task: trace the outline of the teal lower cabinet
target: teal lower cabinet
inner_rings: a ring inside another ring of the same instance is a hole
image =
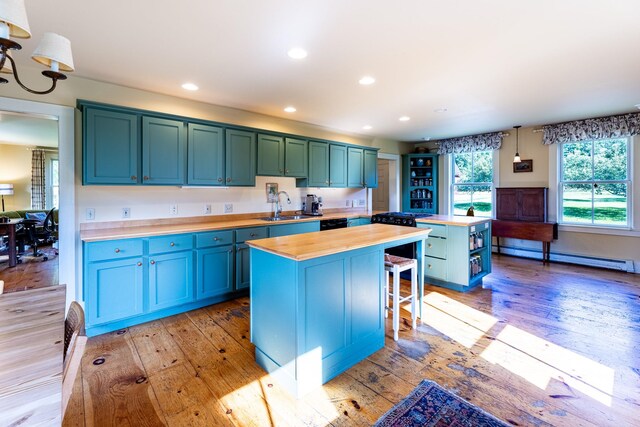
[[[233,291],[233,267],[234,263],[233,246],[224,246],[197,250],[197,260],[196,299],[199,300],[229,293]]]
[[[179,252],[149,256],[149,311],[154,311],[175,306],[180,305],[193,301],[194,297],[193,280],[193,251],[183,251]]]
[[[255,352],[257,363],[277,379],[282,386],[296,396],[301,397],[339,374],[384,346],[383,261],[384,248],[379,245],[303,261],[294,260],[251,247],[252,268],[251,301],[251,338],[256,347]]]
[[[143,287],[143,257],[128,258],[93,262],[88,264],[84,275],[90,279],[90,284],[86,287],[85,304],[86,309],[87,325],[99,325],[118,320],[125,319],[142,314],[144,310]]]
[[[260,227],[253,227],[236,230],[235,263],[235,290],[241,290],[249,288],[250,284],[250,253],[249,248],[245,243],[246,241],[251,240],[265,238],[269,237],[269,232],[268,227],[264,226]]]
[[[429,223],[428,219],[418,221],[418,228],[432,228],[431,233],[425,244],[424,272],[425,282],[455,290],[465,292],[481,284],[484,277],[491,272],[491,219],[479,219],[474,225],[460,224],[453,224]]]
[[[371,222],[370,218],[349,218],[347,221],[347,226],[350,227],[359,226],[364,225],[371,224]]]
[[[288,235],[299,234],[318,231],[320,230],[320,221],[307,221],[309,222],[292,223],[288,224],[284,224],[269,226],[269,237],[275,237]]]

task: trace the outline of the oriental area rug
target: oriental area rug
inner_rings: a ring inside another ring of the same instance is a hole
[[[442,427],[448,426],[465,427],[504,427],[511,426],[441,387],[433,381],[423,380],[408,396],[396,405],[379,419],[374,427],[409,426]]]

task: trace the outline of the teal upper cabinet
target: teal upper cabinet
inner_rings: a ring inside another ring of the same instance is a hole
[[[370,188],[377,188],[378,184],[377,154],[377,150],[372,150],[364,149],[364,165],[363,169],[364,179],[364,183],[365,187]]]
[[[329,173],[329,185],[332,187],[347,187],[347,147],[343,145],[330,144],[329,155],[330,162]]]
[[[84,159],[83,184],[109,184],[132,185],[137,184],[140,178],[138,172],[138,115],[92,108],[86,108],[83,117],[83,153]]]
[[[310,187],[327,187],[329,184],[329,144],[324,142],[310,141],[308,149],[309,156],[308,169],[308,178],[307,185]]]
[[[225,180],[225,152],[223,132],[221,128],[212,126],[188,123],[188,153],[187,184],[192,185],[223,185]]]
[[[276,176],[281,176],[284,174],[285,164],[285,143],[283,138],[277,136],[258,134],[257,151],[257,175]]]
[[[403,191],[402,210],[405,212],[438,213],[438,154],[408,154],[402,156],[402,187]]]
[[[277,136],[260,134],[258,135],[257,150],[257,174],[269,176],[287,176],[301,178],[307,178],[307,141],[301,139],[285,138]]]
[[[142,164],[143,176],[143,184],[183,185],[185,181],[185,167],[186,142],[185,127],[182,121],[163,119],[152,117],[142,117],[142,146],[143,160]]]
[[[347,187],[356,187],[360,188],[364,186],[363,173],[363,164],[364,162],[363,158],[364,154],[362,148],[348,147],[348,165],[347,169],[348,173],[348,178]]]
[[[226,186],[254,186],[256,173],[256,133],[232,129],[226,129]]]
[[[308,144],[306,140],[290,138],[285,138],[285,176],[302,178],[307,177],[308,165]]]

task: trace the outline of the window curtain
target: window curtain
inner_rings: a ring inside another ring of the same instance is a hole
[[[628,114],[575,121],[557,124],[543,126],[543,144],[548,145],[559,143],[573,142],[586,140],[627,137],[636,135],[640,133],[640,113],[630,113]]]
[[[31,209],[45,209],[46,207],[45,193],[46,189],[45,182],[45,154],[43,150],[35,149],[32,153],[32,174],[31,197]]]
[[[502,139],[502,134],[498,132],[467,136],[447,139],[439,141],[439,145],[438,154],[444,154],[482,151],[492,150],[496,150],[501,147]]]

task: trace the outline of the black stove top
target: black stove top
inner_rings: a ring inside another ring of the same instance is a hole
[[[399,212],[388,212],[386,213],[376,214],[372,216],[371,221],[373,223],[379,223],[405,226],[416,227],[416,219],[423,218],[431,216],[431,214],[423,213]]]

